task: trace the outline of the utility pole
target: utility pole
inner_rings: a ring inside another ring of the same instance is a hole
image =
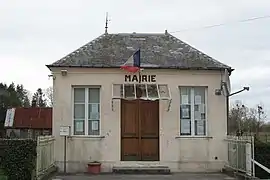
[[[245,105],[239,103],[238,105],[238,103],[236,104],[237,108],[237,116],[238,126],[238,130],[237,134],[238,136],[242,136],[243,134],[243,125],[242,120],[243,122],[245,117],[242,116],[244,116],[244,112],[243,112],[245,109]]]

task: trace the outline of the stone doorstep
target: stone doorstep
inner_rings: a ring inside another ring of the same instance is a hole
[[[113,167],[113,169],[153,169],[151,170],[158,169],[156,170],[161,169],[159,170],[166,169],[170,169],[168,167],[164,166],[158,167],[144,166],[123,166],[121,167]]]
[[[169,167],[165,166],[149,165],[135,165],[131,166],[114,166],[112,169],[113,173],[130,174],[170,174],[170,170]]]
[[[114,165],[113,168],[169,168],[168,166],[153,164],[135,164],[131,165],[124,164],[120,165]]]

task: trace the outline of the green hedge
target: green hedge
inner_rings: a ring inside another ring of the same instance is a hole
[[[0,180],[8,180],[7,177],[2,169],[0,169]]]
[[[35,140],[25,139],[26,140],[10,139],[9,140],[5,139],[6,140],[0,140],[0,148],[2,149],[1,156],[0,165],[1,167],[4,171],[5,175],[7,175],[9,180],[31,180],[32,178],[32,173],[33,173],[35,169],[36,151],[36,145],[37,145]]]
[[[261,164],[269,168],[270,168],[270,143],[264,143],[258,140],[255,140],[255,160]],[[258,166],[256,165],[255,169],[255,173],[256,177],[263,179],[267,179],[270,178],[270,175],[265,171]]]

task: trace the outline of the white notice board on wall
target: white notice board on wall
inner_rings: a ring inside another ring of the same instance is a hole
[[[70,136],[70,126],[60,126],[60,136]]]

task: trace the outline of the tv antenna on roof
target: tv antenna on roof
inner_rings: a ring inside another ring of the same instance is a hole
[[[108,12],[106,12],[106,16],[105,29],[105,34],[108,34],[108,23],[110,20],[108,18]]]

